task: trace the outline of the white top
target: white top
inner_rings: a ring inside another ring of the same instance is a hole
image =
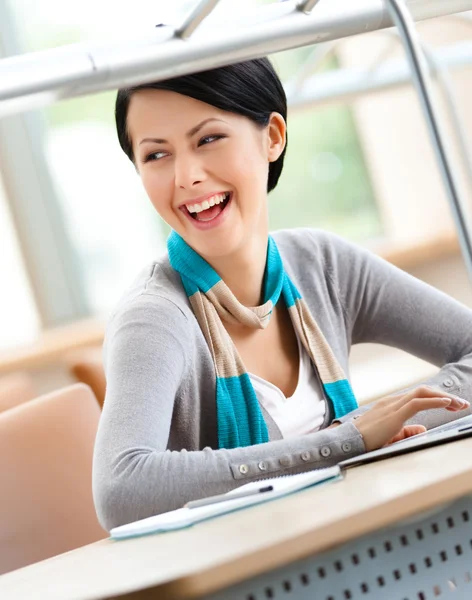
[[[254,374],[248,373],[259,403],[266,409],[281,431],[283,438],[293,437],[307,434],[318,431],[324,422],[326,407],[319,381],[307,352],[300,342],[297,337],[299,352],[299,374],[298,383],[294,393],[290,398],[286,398],[282,391],[276,386]]]

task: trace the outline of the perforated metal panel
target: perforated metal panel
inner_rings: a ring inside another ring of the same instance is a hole
[[[249,580],[231,588],[207,597],[208,600],[266,600],[270,599],[337,600],[472,600],[472,497],[466,497],[447,506],[391,528],[358,539],[329,552],[299,561],[281,569]]]

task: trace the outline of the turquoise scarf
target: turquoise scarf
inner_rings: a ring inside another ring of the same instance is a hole
[[[234,448],[269,442],[268,431],[252,384],[240,357],[222,322],[238,323],[255,328],[264,328],[268,325],[272,311],[281,296],[287,307],[296,333],[318,371],[326,396],[332,404],[336,419],[353,410],[358,406],[350,385],[324,336],[297,289],[285,271],[277,246],[273,238],[269,236],[262,305],[258,307],[246,307],[239,302],[212,267],[173,230],[167,241],[170,264],[179,274],[193,310],[211,351],[216,371],[216,396],[218,443],[220,448]]]

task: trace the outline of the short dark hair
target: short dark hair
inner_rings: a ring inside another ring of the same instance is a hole
[[[264,57],[192,74],[126,88],[119,90],[116,98],[115,115],[118,138],[122,149],[130,159],[134,163],[133,150],[127,127],[127,115],[132,95],[139,90],[152,89],[173,91],[206,103],[223,110],[245,116],[261,126],[267,126],[271,112],[279,113],[287,121],[287,104],[285,92],[281,82],[269,59]],[[269,164],[268,193],[275,188],[282,171],[286,147],[277,160]]]

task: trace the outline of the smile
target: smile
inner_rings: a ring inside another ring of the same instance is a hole
[[[214,227],[220,224],[226,216],[228,206],[231,204],[232,196],[232,192],[222,192],[209,197],[200,203],[188,203],[181,206],[180,208],[191,222],[195,226],[199,229],[206,229]]]

